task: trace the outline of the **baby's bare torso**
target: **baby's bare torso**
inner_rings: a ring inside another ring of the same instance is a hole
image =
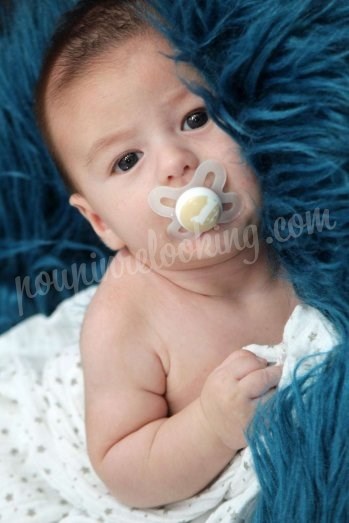
[[[171,303],[157,308],[156,301],[161,297],[154,294],[153,313],[154,327],[168,352],[169,363],[167,381],[167,400],[171,414],[179,411],[200,395],[201,389],[208,375],[234,351],[252,343],[263,344],[275,344],[281,341],[285,324],[295,305],[286,299],[286,293],[281,290],[280,285],[276,285],[272,296],[255,296],[249,312],[247,312],[247,304],[240,307],[228,300],[218,300],[202,296],[187,297],[188,292],[178,289],[173,290]],[[167,286],[160,284],[159,288]],[[277,306],[273,301],[277,300]]]
[[[153,272],[123,276],[129,295],[136,308],[135,315],[143,317],[142,326],[144,330],[142,337],[146,346],[151,346],[160,359],[166,376],[166,398],[171,415],[181,410],[199,396],[203,385],[208,375],[234,351],[252,343],[263,344],[276,344],[281,341],[285,324],[294,308],[299,302],[289,284],[281,280],[276,280],[267,290],[256,293],[243,300],[238,301],[226,298],[204,296],[185,290]],[[115,297],[115,308],[118,308],[117,291]]]

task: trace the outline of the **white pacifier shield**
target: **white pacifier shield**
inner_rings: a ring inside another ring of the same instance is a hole
[[[217,225],[233,221],[239,214],[242,208],[242,202],[238,194],[234,192],[224,192],[227,176],[223,165],[215,160],[206,160],[199,165],[195,172],[191,181],[185,186],[180,187],[158,186],[151,190],[148,196],[148,202],[152,210],[160,216],[170,218],[170,223],[167,228],[167,234],[171,237],[183,239],[198,235],[211,229]],[[204,186],[208,176],[213,176],[210,187]]]
[[[181,226],[188,231],[195,233],[202,233],[211,229],[217,225],[223,208],[219,197],[214,191],[206,187],[194,187],[187,190],[178,197],[175,208],[175,214]]]

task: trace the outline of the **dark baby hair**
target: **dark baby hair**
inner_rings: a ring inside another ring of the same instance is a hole
[[[73,9],[67,12],[61,19],[51,40],[49,48],[45,55],[35,92],[35,113],[39,128],[49,151],[55,162],[68,189],[73,193],[76,189],[51,136],[47,119],[47,102],[46,97],[47,87],[54,68],[56,77],[54,84],[50,89],[50,96],[54,99],[59,98],[67,87],[76,79],[83,76],[102,54],[112,48],[117,48],[132,37],[149,32],[150,27],[145,18],[143,0],[80,0]]]

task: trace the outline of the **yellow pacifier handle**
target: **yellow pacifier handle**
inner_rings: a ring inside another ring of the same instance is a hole
[[[214,228],[218,223],[222,210],[222,204],[220,199],[214,191],[205,187],[194,187],[185,191],[177,200],[175,208],[175,214],[181,226],[188,231],[199,234]]]
[[[190,182],[185,186],[180,187],[160,186],[153,188],[148,195],[148,202],[151,208],[156,214],[170,219],[170,223],[167,227],[167,236],[183,239],[198,235],[213,228],[218,224],[231,222],[238,217],[242,207],[242,200],[236,192],[224,192],[227,176],[224,166],[216,160],[205,160],[197,168]],[[210,186],[206,186],[208,179]]]

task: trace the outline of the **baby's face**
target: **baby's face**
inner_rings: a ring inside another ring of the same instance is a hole
[[[223,241],[223,231],[235,228],[244,229],[247,225],[256,223],[260,199],[259,187],[254,175],[241,158],[236,143],[208,118],[202,99],[188,91],[179,78],[178,73],[194,78],[190,71],[178,70],[173,61],[164,55],[172,51],[159,36],[131,39],[119,49],[109,50],[85,76],[74,81],[60,100],[48,104],[48,117],[53,138],[65,164],[80,192],[71,197],[71,203],[78,207],[104,241],[114,250],[126,246],[132,254],[143,257],[147,254],[159,264],[166,249],[172,253],[173,262],[169,268],[180,268],[184,262],[174,256],[183,240],[168,237],[166,230],[170,220],[155,214],[148,204],[148,194],[156,186],[181,187],[189,183],[198,165],[206,159],[218,160],[228,172],[225,190],[239,193],[243,201],[243,211],[234,222],[221,225],[218,231],[212,230],[192,241],[184,240],[191,253],[191,261],[185,260],[186,268],[210,264],[235,255],[234,244],[229,252],[213,253],[199,247],[203,239],[210,235],[217,245]]]

